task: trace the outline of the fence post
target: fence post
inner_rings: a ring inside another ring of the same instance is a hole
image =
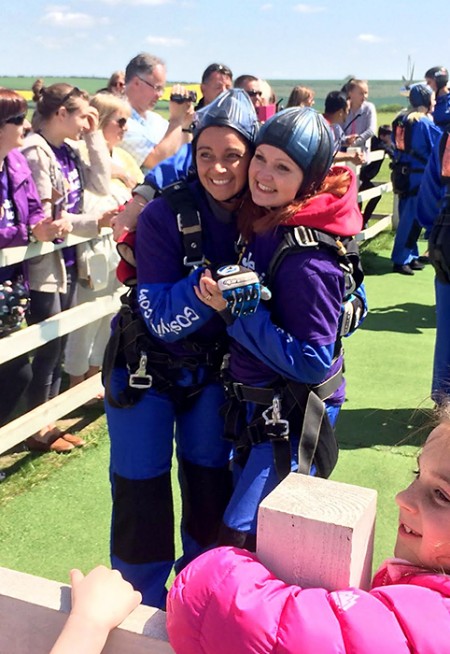
[[[260,505],[258,517],[257,553],[262,563],[278,577],[287,583],[308,587],[321,587],[334,590],[355,586],[368,589],[370,585],[377,492],[371,489],[299,474],[291,473]]]

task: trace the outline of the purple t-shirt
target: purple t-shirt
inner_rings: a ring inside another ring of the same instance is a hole
[[[270,282],[272,297],[270,303],[262,301],[256,314],[238,319],[228,330],[232,338],[230,348],[230,373],[232,378],[242,383],[253,385],[263,385],[272,382],[278,373],[270,366],[271,360],[280,361],[280,348],[288,356],[286,346],[296,341],[317,347],[335,344],[338,323],[344,291],[344,277],[333,252],[325,248],[317,249],[307,249],[303,252],[287,254]],[[278,228],[277,232],[253,238],[244,251],[241,264],[258,272],[263,283],[274,253],[283,237],[283,228]],[[261,345],[261,358],[245,348],[246,333],[255,346]],[[327,376],[331,376],[340,365],[337,361]],[[298,379],[306,383],[312,383],[307,379]],[[295,361],[292,361],[292,372],[295,368]],[[339,401],[337,395],[332,400]]]
[[[66,191],[65,208],[68,213],[79,213],[79,209],[81,204],[82,189],[80,175],[70,149],[66,143],[59,147],[51,146],[53,151],[62,171],[65,181]],[[67,267],[75,265],[76,261],[76,248],[72,246],[62,250],[65,263]]]

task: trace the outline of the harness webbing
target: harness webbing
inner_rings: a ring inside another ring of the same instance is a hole
[[[183,241],[184,255],[183,264],[189,267],[198,266],[205,263],[202,244],[202,235],[201,218],[195,200],[189,187],[186,182],[181,181],[167,187],[162,191],[162,195],[165,199],[176,216],[179,229],[182,235]]]
[[[308,474],[314,463],[318,477],[328,477],[336,464],[338,453],[338,448],[333,429],[329,421],[324,402],[338,390],[342,382],[342,367],[332,377],[317,385],[310,385],[279,377],[270,387],[255,387],[234,382],[227,380],[226,371],[224,373],[225,386],[229,399],[222,412],[225,420],[225,437],[234,442],[238,455],[245,460],[252,445],[270,441],[272,445],[277,473],[282,480],[291,470],[291,447],[289,437],[289,427],[298,428],[300,435],[298,455],[299,472]],[[280,419],[269,418],[269,413],[274,404],[274,399],[280,400]],[[257,405],[251,422],[246,425],[247,402]],[[262,411],[263,406],[270,407],[266,411]]]

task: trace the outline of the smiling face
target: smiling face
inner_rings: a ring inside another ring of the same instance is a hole
[[[285,206],[295,199],[302,183],[304,176],[302,171],[293,160],[280,149],[270,145],[262,144],[257,148],[249,169],[249,186],[254,203],[261,207],[276,208]]]
[[[3,157],[15,148],[20,148],[23,144],[24,135],[25,131],[31,127],[29,122],[25,117],[22,124],[4,123],[0,128],[0,152]]]
[[[399,507],[399,525],[395,550],[395,556],[408,560],[412,563],[433,569],[450,571],[450,424],[440,424],[430,435],[418,460],[419,468],[416,478],[409,487],[396,496],[396,501]]]
[[[69,111],[63,106],[58,112],[61,117],[61,130],[64,134],[64,138],[68,138],[74,140],[79,140],[84,132],[89,129],[89,122],[88,118],[90,106],[88,101],[83,98],[76,98],[76,109]]]
[[[122,140],[123,136],[127,129],[127,122],[128,116],[124,112],[116,111],[104,126],[102,130],[104,136],[110,150],[117,146]]]
[[[199,135],[196,146],[196,164],[198,176],[201,184],[217,202],[222,203],[232,198],[245,187],[247,180],[247,174],[251,153],[247,142],[238,132],[231,128],[227,127],[212,126],[205,129]],[[232,204],[226,202],[225,207],[232,209]]]
[[[205,105],[210,103],[224,91],[232,87],[232,80],[230,76],[218,71],[211,73],[206,81],[201,84],[201,90]]]

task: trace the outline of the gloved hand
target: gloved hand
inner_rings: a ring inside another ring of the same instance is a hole
[[[341,336],[347,336],[353,333],[358,327],[360,322],[364,315],[364,304],[362,299],[357,295],[352,294],[347,300],[342,303],[338,329],[338,334]]]
[[[232,264],[219,267],[211,271],[213,279],[217,282],[218,287],[227,303],[227,307],[234,317],[249,315],[255,312],[261,298],[261,287],[259,276],[254,271],[239,265]]]

